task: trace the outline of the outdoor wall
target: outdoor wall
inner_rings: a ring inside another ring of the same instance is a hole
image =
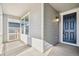
[[[55,18],[60,14],[53,8],[52,8],[50,4],[46,3],[44,5],[44,48],[45,50],[51,47],[51,46],[56,44],[57,42],[58,44],[58,29],[59,31],[58,27],[59,29],[58,23]]]
[[[0,5],[0,54],[2,54],[3,45],[2,41],[3,43],[3,20],[2,19],[3,17],[2,12],[3,14],[2,9],[1,3]]]
[[[43,50],[43,42],[41,34],[43,33],[41,33],[42,29],[42,26],[41,28],[42,24],[42,18],[41,20],[42,15],[42,11],[41,13],[42,9],[41,11],[42,7],[42,4],[40,3],[36,3],[38,4],[33,5],[30,10],[30,26],[31,24],[30,28],[31,36],[32,43],[32,47],[33,47],[42,52]]]
[[[2,21],[2,9],[0,5],[0,29],[1,27],[0,32],[0,43],[2,43],[2,32],[3,34],[2,28],[2,24],[3,26]]]

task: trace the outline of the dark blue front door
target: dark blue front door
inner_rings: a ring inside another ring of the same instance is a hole
[[[63,41],[65,42],[72,43],[76,44],[76,35],[77,37],[76,32],[76,12],[74,13],[68,14],[63,16]]]

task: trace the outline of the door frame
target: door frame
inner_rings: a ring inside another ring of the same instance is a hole
[[[78,27],[79,23],[79,19],[78,21],[79,17],[78,18],[79,14],[79,8],[74,9],[70,10],[69,10],[65,12],[60,13],[60,17],[59,28],[59,41],[62,43],[75,46],[79,46],[79,39],[78,41],[79,36],[78,35],[79,35],[78,31],[79,29],[79,25]],[[74,13],[75,11],[76,13],[76,24],[77,22],[76,27],[76,32],[77,36],[76,41],[77,41],[76,44],[71,43],[67,42],[64,42],[63,39],[63,15]]]

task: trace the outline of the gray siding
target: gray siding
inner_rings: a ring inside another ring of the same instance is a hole
[[[44,41],[52,45],[56,44],[58,41],[58,22],[54,22],[56,16],[58,16],[58,12],[54,9],[51,7],[52,6],[46,3],[44,5]],[[46,43],[43,45],[46,45],[45,48],[47,47]]]

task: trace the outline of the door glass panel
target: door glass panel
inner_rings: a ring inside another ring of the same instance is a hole
[[[20,27],[20,23],[9,22],[9,27]]]
[[[26,16],[26,18],[25,16],[23,20],[22,18],[21,25],[21,27],[22,31],[21,29],[22,33],[22,34],[27,35],[29,34],[29,23],[28,16]]]
[[[23,35],[24,33],[24,19],[22,19],[21,22],[21,31]]]
[[[29,26],[26,26],[25,33],[26,34],[28,35],[29,33]]]
[[[29,16],[25,17],[25,34],[28,35],[29,33],[29,24],[28,17]]]
[[[24,24],[22,22],[21,26],[22,34],[24,34]]]

